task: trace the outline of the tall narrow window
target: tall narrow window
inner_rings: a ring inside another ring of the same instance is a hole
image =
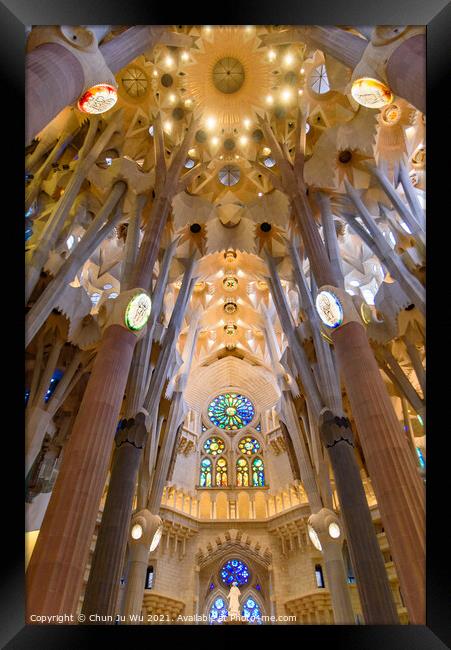
[[[145,589],[149,590],[152,589],[153,585],[154,577],[154,570],[153,566],[148,566],[146,576]]]
[[[316,566],[315,564],[315,575],[318,589],[319,588],[324,588],[325,586],[322,568],[321,565],[317,564]]]
[[[247,460],[244,458],[239,458],[237,461],[237,468],[236,466],[237,474],[237,485],[240,487],[249,487],[249,468]]]
[[[209,458],[205,458],[201,460],[200,479],[200,487],[212,487],[212,463]]]
[[[262,458],[255,458],[252,462],[252,483],[254,487],[262,487],[265,485],[264,476],[264,466]]]
[[[216,464],[216,486],[227,486],[227,461],[223,458],[219,458]]]

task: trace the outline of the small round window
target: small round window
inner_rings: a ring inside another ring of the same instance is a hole
[[[226,165],[218,172],[218,178],[221,183],[225,186],[229,187],[234,185],[238,183],[240,179],[241,172],[239,167],[232,165]]]

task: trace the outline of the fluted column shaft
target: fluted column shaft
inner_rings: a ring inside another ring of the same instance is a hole
[[[70,438],[67,444],[58,476],[27,572],[27,618],[32,614],[59,614],[76,612],[79,597],[100,501],[105,483],[114,435],[136,338],[134,334],[118,325],[112,325],[106,329]]]
[[[83,604],[83,611],[89,623],[89,614],[109,615],[114,617],[117,613],[117,603],[124,559],[127,543],[130,520],[137,476],[146,432],[144,425],[134,424],[132,419],[130,436],[128,427],[118,432],[116,446],[107,495]],[[143,431],[134,432],[138,427]]]
[[[385,624],[398,624],[399,620],[391,591],[383,558],[375,532],[355,456],[352,433],[345,418],[336,418],[324,426],[320,426],[323,441],[331,461],[340,502],[340,512],[346,528],[349,549],[356,575],[359,595],[366,624],[380,625]]]
[[[356,322],[350,322],[332,333],[339,365],[346,387],[369,472],[375,492],[411,622],[417,624],[424,624],[425,618],[425,498],[423,486],[412,456],[402,431],[362,325]]]

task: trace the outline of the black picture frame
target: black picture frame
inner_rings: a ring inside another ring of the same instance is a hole
[[[449,282],[447,275],[449,251],[445,233],[449,210],[448,187],[450,180],[445,170],[450,156],[446,120],[448,112],[444,93],[450,84],[450,58],[451,8],[447,0],[382,0],[367,2],[352,0],[298,2],[250,0],[244,5],[209,6],[207,13],[200,2],[177,8],[173,3],[103,0],[3,0],[0,4],[0,59],[4,116],[0,152],[5,165],[2,191],[3,249],[13,251],[13,261],[4,264],[4,318],[3,349],[12,353],[13,362],[4,364],[4,375],[10,388],[4,403],[3,446],[3,502],[5,506],[3,534],[0,639],[2,647],[14,649],[25,648],[65,649],[89,647],[100,642],[127,643],[140,637],[144,643],[172,643],[175,633],[185,645],[191,641],[211,644],[254,643],[262,637],[279,645],[288,633],[295,645],[315,647],[329,644],[334,648],[399,650],[438,649],[449,647],[451,640],[447,518],[446,472],[448,468],[450,427],[447,408],[449,377],[440,378],[440,369],[450,369],[449,335],[451,328],[451,309],[442,306],[448,302]],[[427,26],[427,162],[428,257],[427,306],[428,392],[427,572],[427,624],[423,626],[234,626],[215,628],[208,626],[55,626],[25,625],[23,469],[24,448],[23,385],[22,369],[24,329],[10,315],[20,313],[24,282],[23,260],[18,252],[23,245],[23,148],[19,145],[24,129],[24,83],[25,27],[33,25],[58,24],[171,24],[171,19],[183,24],[318,24],[343,25],[418,24]],[[445,153],[444,166],[439,163],[440,153]],[[17,382],[8,380],[15,369]],[[11,474],[6,478],[6,466]]]

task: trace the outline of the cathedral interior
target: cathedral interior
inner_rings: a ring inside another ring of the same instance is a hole
[[[62,617],[95,625],[425,624],[425,492],[426,470],[425,360],[425,29],[417,26],[199,26],[34,26],[27,33],[25,192],[26,304],[25,394],[26,564],[26,622],[45,625]]]

